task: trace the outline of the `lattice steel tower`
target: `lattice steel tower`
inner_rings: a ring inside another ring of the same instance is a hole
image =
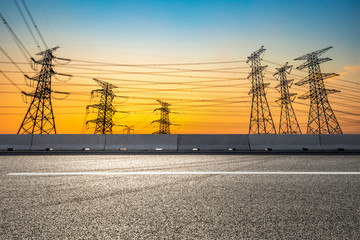
[[[113,98],[114,100],[115,95],[112,89],[117,88],[117,86],[101,80],[93,79],[95,81],[103,88],[100,89],[92,90],[91,94],[93,98],[95,93],[101,94],[100,99],[100,104],[87,105],[87,111],[89,108],[98,109],[98,114],[96,119],[86,121],[86,124],[93,123],[95,124],[95,129],[94,134],[112,134],[112,129],[115,125],[113,119],[114,114],[117,112],[112,104]]]
[[[252,88],[249,92],[249,95],[252,94],[252,100],[250,121],[249,134],[276,134],[275,125],[274,125],[269,106],[266,97],[265,89],[270,83],[263,83],[263,70],[268,66],[261,66],[261,55],[266,49],[262,46],[260,49],[252,53],[248,58],[247,63],[251,62],[250,67],[251,65],[252,70],[247,78],[251,79],[252,84]]]
[[[301,69],[308,67],[309,76],[294,84],[300,86],[308,83],[310,90],[306,93],[298,98],[302,99],[306,99],[310,98],[310,108],[309,112],[307,130],[307,134],[342,134],[342,131],[333,111],[328,100],[328,95],[333,93],[340,92],[340,91],[333,89],[326,89],[324,83],[324,79],[325,79],[340,75],[333,73],[321,73],[320,64],[331,60],[333,59],[328,58],[319,58],[319,56],[323,54],[327,51],[333,47],[328,47],[305,55],[293,60],[306,60],[306,62],[296,68]]]
[[[161,106],[161,108],[158,108],[153,111],[159,111],[161,112],[161,116],[160,119],[152,121],[152,123],[157,122],[159,123],[159,131],[154,132],[153,134],[170,134],[170,125],[172,125],[172,124],[169,119],[169,115],[171,111],[170,112],[169,106],[171,106],[169,103],[161,101],[162,100],[157,100]]]
[[[52,93],[69,94],[63,92],[53,91],[51,85],[51,78],[54,74],[58,74],[53,70],[52,60],[56,57],[54,57],[53,52],[60,47],[55,47],[36,54],[39,55],[43,55],[43,58],[37,61],[32,58],[32,61],[36,64],[42,64],[41,71],[31,78],[26,75],[24,76],[32,81],[36,81],[37,85],[36,90],[30,93],[22,92],[25,96],[32,97],[31,103],[25,116],[17,133],[20,134],[47,134],[56,133],[55,123],[53,109],[51,101],[52,97]]]
[[[286,63],[283,67],[277,68],[277,72],[273,76],[277,78],[280,82],[275,88],[281,93],[281,97],[275,101],[281,106],[280,120],[279,127],[279,134],[301,134],[300,126],[298,122],[293,108],[291,103],[295,100],[296,93],[289,93],[289,89],[292,85],[294,80],[287,79],[287,74],[290,74],[291,70],[293,66]]]
[[[124,128],[122,132],[128,134],[134,134],[135,131],[133,127],[135,127],[133,125],[131,126],[126,125],[120,125],[125,127]]]

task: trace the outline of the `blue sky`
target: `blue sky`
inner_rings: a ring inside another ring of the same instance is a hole
[[[294,58],[307,52],[332,45],[334,46],[333,54],[343,66],[359,63],[360,21],[360,1],[231,1],[227,0],[207,1],[113,1],[28,0],[27,2],[47,40],[53,44],[58,44],[62,47],[86,47],[92,49],[99,47],[100,51],[105,46],[115,48],[120,51],[129,50],[138,53],[150,54],[154,52],[146,48],[153,48],[161,54],[166,51],[170,54],[179,54],[179,58],[186,55],[183,51],[189,51],[189,58],[197,53],[199,58],[216,57],[216,54],[244,57],[263,44],[268,49],[268,53],[279,59],[283,57],[288,58]],[[0,3],[1,11],[8,17],[8,21],[13,23],[27,34],[25,27],[18,15],[17,11],[12,0],[5,0]],[[5,28],[1,26],[0,30],[4,34]],[[213,56],[207,52],[212,51],[216,52]]]

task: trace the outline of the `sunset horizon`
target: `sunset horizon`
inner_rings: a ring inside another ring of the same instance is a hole
[[[83,1],[44,2],[40,1],[26,1],[48,48],[59,46],[53,53],[55,58],[51,61],[55,73],[51,78],[52,97],[51,101],[57,134],[94,134],[94,125],[85,123],[97,118],[98,110],[87,106],[100,103],[100,94],[91,95],[91,91],[102,88],[92,79],[99,79],[115,86],[113,104],[115,111],[112,134],[127,134],[126,127],[131,127],[135,134],[151,134],[159,130],[160,111],[154,111],[161,107],[157,100],[169,103],[170,131],[174,134],[249,134],[252,94],[248,93],[252,89],[248,57],[264,44],[265,50],[262,56],[261,66],[268,66],[264,71],[264,83],[271,83],[266,89],[266,96],[276,131],[279,132],[280,112],[281,108],[276,101],[281,95],[274,87],[280,82],[272,75],[287,62],[293,66],[287,77],[295,83],[308,76],[307,68],[300,70],[295,68],[304,63],[293,59],[317,50],[334,46],[322,56],[333,59],[320,65],[322,73],[336,73],[340,75],[324,80],[326,88],[341,91],[328,95],[328,100],[344,134],[360,134],[360,82],[359,31],[351,27],[359,19],[350,4],[334,2],[326,5],[328,13],[339,12],[344,19],[328,19],[324,22],[319,21],[319,26],[299,25],[297,7],[306,13],[305,3],[295,3],[291,6],[281,6],[281,2],[270,5],[265,1],[260,9],[251,2],[241,3],[237,1],[214,1],[207,4],[201,1],[169,2],[157,0],[155,6],[143,1],[141,6],[128,2],[122,6],[118,1],[92,2]],[[0,45],[4,51],[0,55],[0,69],[4,75],[0,75],[1,95],[0,113],[1,117],[0,134],[16,134],[19,129],[32,100],[31,94],[36,90],[37,82],[25,78],[23,74],[33,77],[41,70],[42,64],[36,64],[38,69],[32,70],[30,58],[25,58],[5,25],[1,24],[0,30],[2,37]],[[0,2],[1,13],[34,59],[39,61],[42,56],[37,54],[46,48],[32,26],[38,45],[34,40],[13,1]],[[297,98],[309,91],[309,85],[298,86],[293,83],[288,91],[297,94],[292,104],[302,132],[306,135],[310,100]],[[265,22],[271,11],[280,7],[286,16],[291,10],[295,15],[286,23],[281,15]],[[245,9],[254,13],[257,17],[254,23],[259,29],[255,30],[247,25]],[[313,8],[326,7],[318,2]],[[347,37],[334,35],[335,30]],[[9,55],[13,62],[8,59],[4,53]],[[21,8],[24,14],[26,9]]]

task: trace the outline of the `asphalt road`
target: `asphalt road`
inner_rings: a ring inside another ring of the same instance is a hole
[[[360,172],[360,155],[167,155],[66,155],[50,156],[0,156],[0,239],[360,239],[360,175],[257,175],[249,174],[239,175],[189,174],[175,175],[171,174],[155,175],[78,175],[44,176],[13,176],[8,173],[30,172],[34,173],[89,172],[230,172]]]

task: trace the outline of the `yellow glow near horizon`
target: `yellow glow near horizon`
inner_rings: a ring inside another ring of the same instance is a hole
[[[86,115],[86,105],[99,102],[99,97],[90,98],[91,90],[101,88],[90,78],[77,77],[84,75],[106,80],[118,86],[114,91],[118,97],[114,99],[115,109],[128,113],[116,113],[115,124],[133,126],[136,133],[150,134],[157,131],[158,125],[150,123],[159,117],[154,110],[160,106],[155,99],[159,99],[171,103],[171,122],[177,125],[171,126],[171,133],[194,134],[231,134],[248,133],[251,99],[251,95],[247,94],[251,86],[250,82],[244,79],[250,69],[227,70],[231,73],[200,71],[208,69],[221,68],[246,67],[244,63],[229,64],[220,67],[198,66],[180,67],[199,70],[181,73],[172,70],[127,67],[106,67],[107,73],[97,72],[70,68],[72,63],[63,66],[59,65],[55,67],[57,72],[75,73],[76,77],[65,83],[53,79],[53,89],[57,91],[68,91],[72,93],[67,99],[61,100],[52,99],[56,125],[58,133],[82,133],[85,121],[96,118],[96,112]],[[1,106],[18,106],[18,108],[0,108],[1,120],[0,133],[16,133],[27,110],[29,103],[24,103],[20,94],[15,91],[13,86],[3,84],[2,91],[7,93],[2,93]],[[279,120],[280,108],[274,101],[280,96],[274,89],[268,88],[267,96],[273,118],[277,130]],[[293,105],[297,115],[303,133],[306,133],[308,103],[299,105],[295,101]],[[339,114],[336,114],[344,133],[360,133],[359,125],[349,122]],[[123,133],[124,126],[117,126],[113,128],[113,133]],[[16,79],[22,78],[19,73],[7,73]],[[225,78],[241,78],[241,80],[217,81]],[[266,76],[265,82],[271,82],[273,87],[277,83]],[[12,67],[2,65],[1,68],[12,72]],[[350,67],[343,68],[353,74],[354,70]],[[35,88],[26,87],[23,83],[22,88],[28,91]],[[338,105],[334,104],[333,109],[343,109]],[[134,74],[134,72],[147,72],[148,74]],[[92,133],[93,129],[88,129],[84,133]],[[330,103],[336,100],[329,96]],[[115,71],[132,72],[132,73],[119,73]],[[0,83],[6,83],[2,77]],[[58,76],[60,80],[67,77]],[[13,113],[17,115],[5,115]],[[301,88],[297,87],[296,92]]]

